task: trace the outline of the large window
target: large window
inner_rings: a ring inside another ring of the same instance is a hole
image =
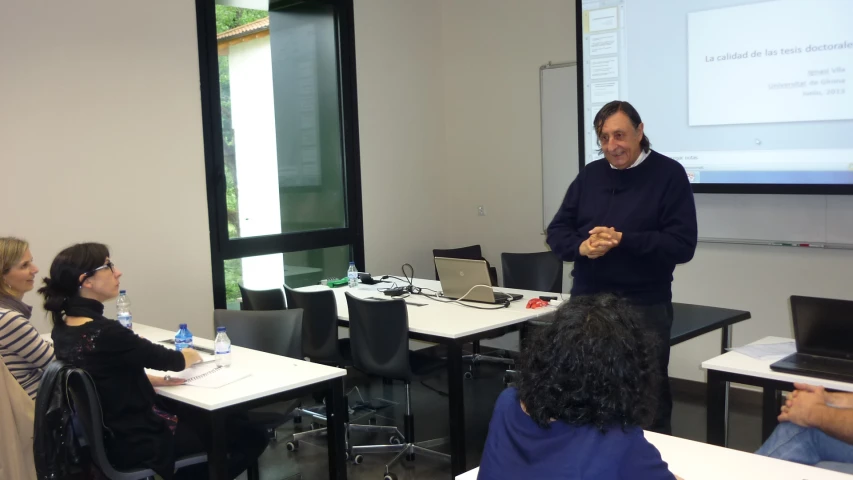
[[[269,1],[263,0],[197,0],[201,76],[215,305],[219,308],[238,306],[239,282],[252,289],[277,288],[284,283],[296,287],[328,278],[344,276],[350,259],[363,268],[363,245],[359,171],[352,6],[352,0]]]

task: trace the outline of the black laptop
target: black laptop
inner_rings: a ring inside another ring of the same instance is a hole
[[[770,365],[771,370],[848,382],[853,382],[853,301],[797,296],[791,296],[790,299],[797,352]]]

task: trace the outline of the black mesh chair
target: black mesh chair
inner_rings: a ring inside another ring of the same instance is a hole
[[[301,346],[303,310],[300,309],[261,311],[214,310],[214,323],[216,327],[225,326],[232,345],[249,348],[268,353],[299,359],[303,359]],[[276,428],[300,414],[299,400],[291,400],[283,404],[285,413],[254,411],[249,412],[249,422],[265,427],[270,441],[278,440]]]
[[[388,445],[363,445],[350,447],[352,454],[397,452],[396,456],[385,466],[385,480],[396,480],[396,475],[390,472],[390,467],[395,464],[405,455],[408,460],[413,460],[416,452],[449,460],[450,456],[429,449],[447,443],[447,438],[414,443],[414,421],[411,406],[410,384],[416,377],[435,372],[445,367],[445,360],[409,351],[409,331],[406,302],[401,299],[389,300],[361,299],[346,293],[349,313],[350,333],[354,366],[366,374],[404,382],[406,394],[406,410],[402,435],[397,427],[369,425],[352,426],[351,428],[363,431],[391,433]]]
[[[280,289],[260,290],[254,290],[248,289],[241,284],[238,284],[242,296],[241,310],[256,311],[279,310],[286,310],[284,293]]]
[[[303,355],[308,361],[341,368],[352,366],[349,339],[339,339],[338,332],[338,317],[335,296],[331,290],[307,291],[294,290],[285,285],[284,288],[288,307],[302,309],[303,313],[301,346]],[[299,424],[302,413],[320,422],[326,422],[325,405],[314,407],[297,409],[295,420]],[[288,450],[293,451],[297,450],[299,446],[299,440],[304,437],[322,433],[324,428],[313,432],[303,432],[295,434],[292,441],[287,444]],[[322,398],[315,399],[322,402]]]
[[[563,263],[552,251],[533,253],[502,253],[501,257],[503,273],[504,287],[555,293],[561,293],[562,289],[563,269]]]
[[[153,470],[141,468],[133,471],[120,471],[114,468],[107,458],[104,442],[104,429],[102,409],[94,382],[87,372],[81,369],[71,369],[68,373],[66,386],[68,394],[71,400],[73,409],[82,428],[84,437],[88,445],[92,462],[97,466],[106,477],[112,480],[127,480],[154,479],[155,474]],[[176,460],[175,465],[176,470],[183,467],[207,462],[207,454],[202,453],[185,457]]]
[[[433,249],[433,257],[439,257],[476,260],[485,260],[487,264],[492,285],[493,286],[498,286],[498,280],[496,268],[490,265],[488,261],[483,257],[481,247],[480,245],[472,245],[470,246],[452,249]],[[436,268],[435,273],[436,280],[440,280],[438,273]]]
[[[338,316],[335,295],[332,290],[307,291],[299,291],[284,286],[288,306],[292,308],[299,308],[303,310],[302,333],[302,354],[312,362],[343,368],[352,365],[349,339],[339,339],[338,332]]]

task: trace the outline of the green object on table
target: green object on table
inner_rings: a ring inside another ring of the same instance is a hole
[[[347,285],[349,280],[348,277],[345,277],[340,279],[327,281],[327,285],[331,288],[333,288]]]

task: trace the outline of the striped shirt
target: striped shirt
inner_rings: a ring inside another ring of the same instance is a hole
[[[53,348],[48,342],[43,339],[29,321],[27,317],[17,310],[0,307],[0,356],[10,372],[21,385],[31,398],[35,399],[44,368],[55,358]]]

